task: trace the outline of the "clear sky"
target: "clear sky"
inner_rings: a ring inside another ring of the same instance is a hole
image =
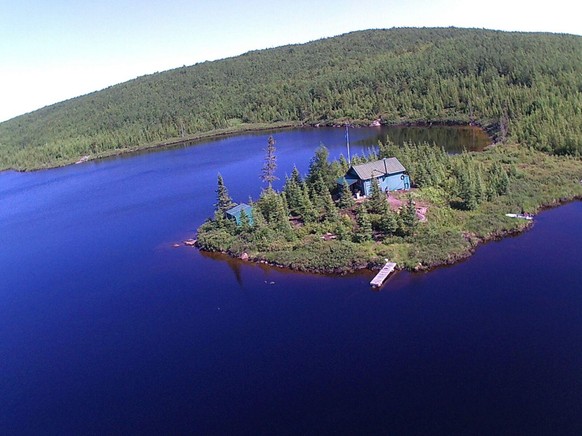
[[[485,28],[520,31],[545,31],[582,35],[582,7],[577,0],[558,0],[539,2],[535,0],[500,0],[478,1],[446,0],[382,0],[365,2],[360,0],[289,0],[284,2],[276,0],[110,0],[90,1],[68,0],[0,0],[0,121],[70,98],[104,88],[139,76],[199,62],[238,55],[247,51],[309,41],[353,31],[374,28],[448,26]]]

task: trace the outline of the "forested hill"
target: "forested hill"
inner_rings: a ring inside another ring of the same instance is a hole
[[[408,121],[476,121],[484,125],[501,126],[500,134],[544,151],[575,154],[582,154],[582,36],[537,33],[512,33],[484,30],[447,28],[399,29],[361,31],[304,44],[250,52],[238,57],[203,63],[146,76],[90,94],[46,107],[0,124],[0,168],[29,168],[56,165],[72,161],[83,155],[99,156],[167,140],[225,128],[238,128],[248,124],[285,122],[322,123],[370,121],[379,118],[388,123]]]

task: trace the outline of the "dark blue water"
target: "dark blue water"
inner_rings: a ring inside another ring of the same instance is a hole
[[[295,434],[299,433],[436,434],[579,434],[582,429],[582,283],[579,251],[582,244],[582,203],[577,202],[539,214],[532,230],[520,236],[485,245],[470,259],[458,265],[425,274],[397,274],[380,293],[369,290],[370,271],[347,277],[321,277],[287,272],[208,256],[186,247],[172,248],[173,243],[192,236],[196,227],[212,213],[217,171],[221,172],[234,199],[242,202],[260,191],[259,175],[267,134],[230,138],[202,145],[27,174],[0,173],[0,434]],[[344,150],[341,128],[276,133],[281,179],[295,164],[303,171],[321,141],[336,155]],[[374,136],[373,128],[352,131],[352,143]]]

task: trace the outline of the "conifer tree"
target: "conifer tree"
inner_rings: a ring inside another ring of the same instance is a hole
[[[405,233],[409,235],[413,234],[415,229],[418,222],[415,205],[411,195],[409,194],[407,197],[407,202],[401,210],[400,214],[402,221],[403,229]]]
[[[371,183],[370,195],[368,201],[368,207],[370,212],[375,213],[381,213],[384,208],[383,207],[386,202],[386,197],[384,193],[380,189],[379,183],[376,178],[372,178]]]
[[[302,217],[305,222],[314,222],[317,218],[317,213],[313,204],[310,197],[309,192],[307,185],[303,184],[301,190],[301,200],[300,213]]]
[[[340,193],[339,202],[338,204],[340,208],[345,209],[350,209],[355,205],[355,201],[351,192],[348,184],[346,180],[344,179]]]
[[[297,183],[297,178],[293,176],[287,178],[284,186],[283,191],[290,213],[297,215],[301,214],[300,210],[302,201],[302,193],[300,184]]]
[[[266,155],[264,165],[263,165],[261,178],[263,182],[267,183],[267,189],[272,189],[272,182],[278,179],[275,175],[275,171],[277,167],[275,151],[275,141],[273,136],[269,136],[268,141],[268,145],[266,151]]]
[[[313,203],[317,208],[319,213],[327,219],[334,219],[337,215],[337,210],[334,203],[330,193],[321,176],[318,176],[313,186],[312,191],[312,197]]]
[[[291,240],[294,236],[285,207],[284,201],[281,195],[271,189],[267,189],[262,193],[257,205],[265,220],[270,228],[284,235],[286,239]]]
[[[341,154],[339,158],[339,164],[341,168],[343,173],[347,172],[348,168],[349,170],[350,165],[347,159]]]
[[[252,217],[250,217],[246,214],[245,210],[241,210],[240,219],[240,224],[237,229],[239,234],[243,234],[244,235],[248,234],[252,231],[252,227],[250,219]]]
[[[477,204],[481,203],[485,200],[486,194],[486,187],[482,175],[482,170],[481,166],[474,166],[474,179],[475,193]]]
[[[299,171],[295,165],[294,167],[291,175],[291,179],[298,185],[301,185],[303,182]]]
[[[216,191],[217,195],[217,202],[215,205],[215,211],[219,212],[221,215],[228,210],[235,206],[235,204],[232,200],[228,192],[228,190],[220,173],[218,174],[217,189]]]
[[[364,242],[372,240],[372,228],[370,219],[365,204],[360,204],[356,210],[357,215],[356,216],[357,228],[354,235],[354,242]]]
[[[383,232],[388,236],[392,235],[396,233],[398,229],[398,222],[397,217],[395,213],[389,210],[387,210],[381,217],[379,225],[379,229]]]
[[[331,166],[328,161],[329,153],[326,147],[320,144],[314,155],[310,162],[308,174],[305,181],[311,186],[315,185],[320,176],[323,180],[325,185],[331,188],[330,183],[332,182],[331,177]]]
[[[503,195],[507,194],[509,186],[509,178],[506,171],[503,168],[497,161],[492,167],[490,171],[490,177],[491,183],[494,187],[495,193],[498,195]]]
[[[461,204],[463,209],[468,210],[473,210],[477,208],[478,202],[475,190],[475,186],[470,174],[467,168],[463,168],[460,173],[458,178],[459,184],[459,195],[461,199]]]

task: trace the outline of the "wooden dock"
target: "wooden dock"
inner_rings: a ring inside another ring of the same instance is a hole
[[[387,262],[384,266],[372,280],[369,284],[374,288],[380,288],[384,282],[388,277],[394,270],[397,264],[392,262]]]

